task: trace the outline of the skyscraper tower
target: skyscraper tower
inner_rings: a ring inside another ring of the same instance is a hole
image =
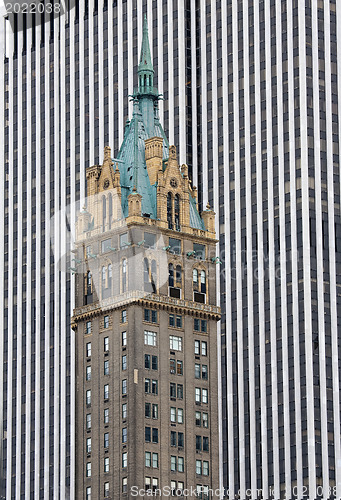
[[[158,93],[153,84],[154,71],[150,56],[147,23],[145,19],[137,87],[134,96],[134,115],[126,126],[124,139],[117,158],[112,161],[110,148],[106,146],[103,164],[87,168],[87,207],[78,216],[75,253],[76,269],[76,307],[72,321],[76,336],[76,451],[78,459],[76,469],[76,498],[131,498],[141,490],[152,490],[160,499],[172,493],[178,497],[185,491],[197,490],[199,498],[208,498],[209,490],[219,489],[219,468],[217,348],[217,321],[221,314],[216,304],[215,212],[208,208],[199,216],[196,201],[196,190],[191,188],[186,164],[179,167],[174,146],[169,147],[158,118]]]
[[[0,401],[3,430],[2,485],[8,496],[23,494],[73,496],[75,462],[74,447],[74,344],[67,319],[72,312],[74,291],[69,275],[60,274],[48,250],[49,233],[44,225],[56,211],[85,195],[85,167],[99,163],[105,144],[111,144],[116,157],[123,140],[125,119],[132,116],[128,97],[137,85],[138,51],[143,36],[143,14],[147,12],[155,83],[165,99],[159,103],[160,118],[170,142],[178,145],[179,163],[188,163],[189,176],[197,186],[200,211],[209,203],[215,210],[221,260],[217,299],[221,298],[221,385],[223,446],[221,453],[224,482],[232,496],[249,487],[276,490],[275,498],[284,498],[284,490],[297,493],[297,486],[310,484],[320,494],[322,481],[326,498],[335,487],[340,497],[340,384],[339,208],[340,46],[341,4],[333,0],[202,0],[198,1],[132,0],[75,2],[75,7],[58,18],[27,16],[16,21],[14,34],[4,20],[6,40],[0,47],[4,78],[0,80],[0,154],[4,161],[0,186],[4,215],[1,220],[0,274],[3,278],[1,354],[4,368]],[[68,225],[75,226],[74,212]]]

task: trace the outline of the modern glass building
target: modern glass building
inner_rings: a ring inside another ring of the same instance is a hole
[[[3,498],[68,498],[74,495],[74,339],[68,322],[73,306],[73,278],[60,271],[50,247],[50,217],[85,194],[85,167],[99,162],[104,145],[110,145],[115,156],[123,138],[125,120],[133,113],[128,97],[134,92],[144,12],[148,18],[156,85],[165,98],[160,104],[160,120],[171,143],[178,145],[179,163],[188,163],[202,209],[208,200],[215,211],[220,242],[221,278],[218,286],[223,314],[221,325],[222,481],[230,494],[248,498],[246,489],[253,488],[251,498],[283,498],[287,495],[323,498],[341,497],[340,390],[340,252],[341,244],[339,139],[340,135],[341,5],[335,0],[88,0],[82,0],[59,18],[24,16],[12,22],[1,20],[0,138],[1,172],[1,270],[3,293],[0,298],[2,330],[0,356],[4,367],[0,395],[3,431],[1,485]],[[56,240],[63,248],[64,234],[61,228]]]

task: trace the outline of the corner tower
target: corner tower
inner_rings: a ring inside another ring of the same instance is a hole
[[[117,158],[111,158],[110,147],[105,148],[103,164],[87,169],[87,205],[79,215],[77,223],[75,252],[76,302],[72,324],[75,331],[77,350],[76,447],[77,451],[76,498],[131,498],[136,489],[153,490],[155,496],[160,498],[172,489],[176,491],[195,488],[204,499],[210,490],[219,488],[218,429],[217,323],[221,313],[216,304],[216,242],[214,228],[214,213],[209,207],[200,215],[197,208],[196,189],[191,187],[187,166],[178,164],[175,146],[169,146],[158,118],[158,92],[153,86],[153,69],[150,56],[147,26],[145,22],[139,70],[139,88],[133,93],[134,107],[132,120],[127,123],[123,142]]]

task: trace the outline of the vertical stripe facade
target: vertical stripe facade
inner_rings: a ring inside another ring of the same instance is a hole
[[[160,117],[170,141],[178,147],[179,163],[188,163],[202,210],[208,201],[216,212],[220,251],[221,349],[222,479],[231,497],[250,498],[245,491],[252,488],[252,498],[316,497],[341,496],[340,395],[341,242],[339,141],[341,104],[341,6],[333,0],[79,0],[71,11],[57,19],[17,18],[14,33],[3,19],[5,38],[0,46],[3,79],[0,83],[1,227],[0,275],[2,279],[0,360],[4,366],[0,396],[3,429],[1,492],[3,498],[74,498],[74,341],[69,322],[73,307],[73,281],[71,275],[61,272],[50,247],[50,235],[62,251],[66,244],[66,227],[51,228],[48,220],[62,208],[82,198],[85,192],[85,167],[103,161],[103,145],[110,145],[115,155],[123,137],[124,126],[131,113],[129,98],[134,89],[143,14],[147,13],[156,85],[165,98],[160,104]],[[72,209],[69,223],[73,227],[77,211]]]

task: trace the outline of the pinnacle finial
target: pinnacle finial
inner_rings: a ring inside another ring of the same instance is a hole
[[[152,76],[151,73],[154,74],[154,71],[151,56],[149,40],[148,28],[148,24],[146,14],[144,17],[143,30],[143,34],[141,50],[139,65],[138,72],[139,74],[143,73],[147,76]]]

